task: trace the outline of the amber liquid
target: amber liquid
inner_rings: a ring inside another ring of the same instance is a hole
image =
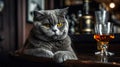
[[[94,39],[100,42],[108,42],[113,39],[115,38],[115,36],[111,34],[112,35],[103,35],[95,34],[94,37]]]
[[[94,37],[94,39],[98,41],[97,48],[98,50],[102,50],[102,48],[103,50],[102,45],[108,45],[109,41],[115,38],[115,36],[111,34],[112,35],[103,35],[95,34]]]
[[[116,37],[112,34],[110,35],[103,35],[95,34],[94,36],[95,37],[93,38],[99,42],[108,42]]]

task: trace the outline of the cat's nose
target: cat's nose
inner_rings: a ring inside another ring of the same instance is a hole
[[[53,30],[55,32],[58,30]]]

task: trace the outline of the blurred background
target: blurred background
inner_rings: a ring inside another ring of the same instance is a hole
[[[114,28],[114,33],[120,34],[120,0],[0,0],[0,53],[6,52],[13,51],[22,47],[25,41],[28,36],[29,32],[33,25],[31,24],[34,23],[32,19],[33,17],[33,13],[31,13],[35,10],[43,10],[58,9],[62,8],[69,7],[68,15],[65,17],[68,19],[69,23],[69,34],[72,35],[89,35],[94,34],[94,29],[95,19],[94,12],[98,10],[104,9],[108,11],[109,11],[110,15],[109,18],[109,22],[113,23],[115,25]]]

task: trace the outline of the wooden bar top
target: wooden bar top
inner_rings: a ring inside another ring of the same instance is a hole
[[[120,42],[119,44],[120,37],[119,37],[120,35],[115,35],[118,36],[117,39],[113,40],[115,41],[110,42],[109,49],[107,50],[116,54],[112,56],[104,57],[97,56],[94,54],[97,50],[98,52],[96,42],[92,37],[92,35],[88,35],[82,36],[82,35],[80,36],[74,36],[72,37],[71,35],[72,41],[73,45],[72,43],[73,49],[75,50],[77,57],[78,55],[78,60],[68,60],[62,63],[56,63],[53,59],[40,57],[36,57],[27,55],[17,55],[13,52],[14,53],[9,53],[11,54],[4,56],[4,53],[2,57],[0,54],[0,63],[1,61],[0,65],[3,64],[4,64],[3,61],[5,62],[5,65],[9,64],[8,65],[8,67],[9,67],[9,65],[14,65],[11,67],[26,67],[24,66],[29,67],[27,66],[31,67],[35,66],[50,67],[50,66],[53,67],[107,67],[105,66],[110,67],[120,67]],[[5,66],[3,66],[3,67],[7,67]],[[7,57],[7,58],[5,57],[8,56]],[[5,58],[7,59],[3,59]],[[2,67],[1,65],[0,67]]]
[[[31,65],[31,63],[35,63],[35,66],[37,62],[38,64],[37,65],[42,65],[40,64],[46,65],[48,65],[44,67],[48,67],[50,66],[57,67],[107,67],[105,66],[110,67],[120,67],[120,55],[118,54],[111,56],[106,57],[102,57],[98,56],[93,53],[94,54],[90,53],[80,53],[82,54],[77,54],[77,55],[79,59],[77,60],[68,60],[62,63],[56,63],[53,59],[40,57],[36,57],[27,55],[13,55],[15,54],[9,55],[12,57],[9,57],[13,60],[12,61],[16,62],[29,63],[27,64]],[[19,63],[18,64],[19,66]]]

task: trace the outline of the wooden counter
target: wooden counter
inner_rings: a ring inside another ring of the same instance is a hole
[[[120,41],[119,40],[120,37],[117,37],[118,39],[116,39],[110,43],[109,49],[108,50],[115,53],[115,55],[107,57],[103,57],[97,56],[93,53],[97,51],[96,42],[97,41],[93,40],[92,35],[88,36],[90,35],[82,36],[82,35],[80,36],[76,36],[72,37],[73,44],[71,45],[75,48],[72,48],[75,50],[76,54],[77,55],[79,59],[77,60],[68,60],[62,63],[57,63],[52,59],[49,58],[35,57],[27,55],[17,55],[13,53],[7,54],[5,54],[1,53],[0,56],[0,67],[36,67],[34,66],[39,67],[37,66],[42,67],[120,67],[120,43],[119,43]]]
[[[10,60],[9,64],[13,64],[14,61],[14,65],[15,63],[17,67],[20,65],[27,66],[31,67],[35,65],[35,66],[50,67],[48,66],[55,67],[120,67],[120,52],[113,52],[116,54],[112,56],[104,57],[97,56],[93,53],[95,52],[90,52],[90,53],[79,51],[81,52],[77,53],[77,55],[79,59],[77,60],[68,60],[62,63],[56,63],[53,59],[47,58],[37,57],[26,55],[17,55],[13,54],[9,55],[9,60],[10,58],[9,62]]]

